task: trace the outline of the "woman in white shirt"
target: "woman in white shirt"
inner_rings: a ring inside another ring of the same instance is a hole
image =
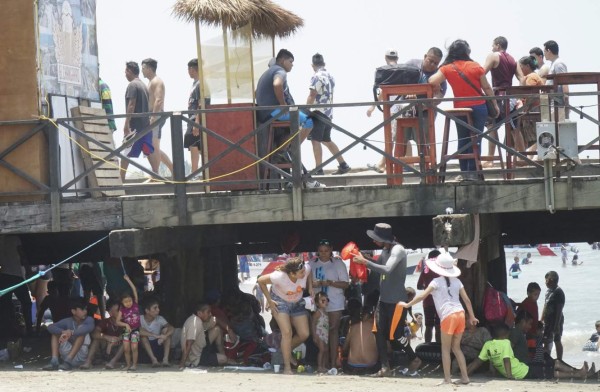
[[[310,267],[299,258],[289,258],[280,269],[259,278],[257,282],[265,296],[269,308],[281,331],[281,349],[283,358],[285,374],[292,374],[291,364],[292,360],[292,349],[304,342],[308,338],[310,330],[307,313],[303,299],[304,289],[308,289],[309,294],[313,297]],[[292,325],[297,335],[292,335]],[[271,284],[271,290],[267,289],[267,284]]]

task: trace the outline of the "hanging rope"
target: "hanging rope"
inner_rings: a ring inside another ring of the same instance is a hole
[[[89,249],[93,247],[104,240],[108,238],[108,234],[95,242],[72,255],[61,261],[55,264],[52,264],[51,267],[43,271],[39,271],[38,273],[27,279],[13,286],[0,290],[0,297],[11,292],[17,288],[24,285],[34,281],[40,278],[53,269],[66,262]]]

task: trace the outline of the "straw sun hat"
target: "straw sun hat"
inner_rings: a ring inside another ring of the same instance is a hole
[[[455,265],[456,259],[453,259],[449,253],[443,253],[438,256],[434,258],[427,259],[426,262],[427,266],[434,272],[441,276],[450,277],[457,277],[461,274],[461,270]]]

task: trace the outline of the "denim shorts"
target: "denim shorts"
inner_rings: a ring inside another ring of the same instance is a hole
[[[272,299],[277,305],[277,309],[279,313],[287,314],[291,317],[303,316],[308,314],[305,308],[304,303],[304,299],[297,302],[288,302],[283,299],[271,291],[270,295]]]

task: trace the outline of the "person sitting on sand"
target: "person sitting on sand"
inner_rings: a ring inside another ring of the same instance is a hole
[[[122,336],[123,332],[122,328],[117,325],[116,322],[120,306],[118,302],[114,300],[108,300],[106,306],[109,314],[109,318],[99,321],[92,333],[92,342],[89,350],[89,354],[85,363],[80,366],[80,369],[90,369],[92,365],[99,348],[108,361],[105,365],[106,370],[114,369],[117,361],[122,357],[123,353]]]
[[[198,303],[194,308],[194,312],[185,322],[182,329],[181,346],[183,352],[180,363],[180,369],[186,367],[209,366],[217,366],[226,364],[230,362],[226,357],[224,348],[222,331],[218,326],[214,316],[212,316],[211,309],[209,305],[205,303]]]
[[[150,358],[153,367],[157,367],[161,366],[157,358],[162,358],[162,367],[169,367],[169,355],[172,344],[171,337],[174,331],[174,327],[169,324],[165,318],[160,315],[160,309],[158,301],[154,297],[145,301],[144,310],[144,315],[140,318],[141,324],[140,334],[142,346]]]
[[[90,343],[90,338],[89,334],[94,330],[94,322],[93,318],[87,316],[87,305],[81,297],[71,299],[70,305],[72,316],[61,320],[48,326],[47,330],[51,335],[51,362],[42,369],[45,370],[71,370],[73,367],[82,365],[87,360],[88,354],[88,347]],[[59,364],[59,354],[64,363]]]
[[[469,324],[466,328],[461,339],[460,347],[467,362],[469,362],[475,359],[479,354],[484,344],[488,341],[492,339],[490,332],[486,327]],[[454,371],[458,370],[458,363],[454,359],[452,369]]]
[[[360,304],[358,301],[350,303],[349,300],[348,309],[350,316],[350,326],[344,342],[343,350],[345,359],[342,364],[345,373],[356,375],[374,374],[380,369],[381,365],[379,361],[379,356],[375,336],[372,331],[374,317],[372,307],[363,307],[361,312]]]
[[[502,323],[494,327],[494,339],[485,343],[478,357],[468,365],[468,373],[471,374],[486,361],[490,360],[494,370],[498,372],[503,376],[509,379],[517,380],[526,379],[545,379],[550,377],[559,378],[572,378],[583,379],[593,374],[594,366],[590,369],[586,361],[581,369],[576,369],[568,365],[561,361],[550,361],[540,364],[532,364],[529,366],[521,362],[515,357],[509,339],[509,327]]]
[[[526,338],[526,333],[530,331],[534,320],[528,312],[522,310],[516,314],[514,327],[510,328],[509,338],[515,357],[521,362],[529,364],[531,359],[529,354],[529,350]]]

